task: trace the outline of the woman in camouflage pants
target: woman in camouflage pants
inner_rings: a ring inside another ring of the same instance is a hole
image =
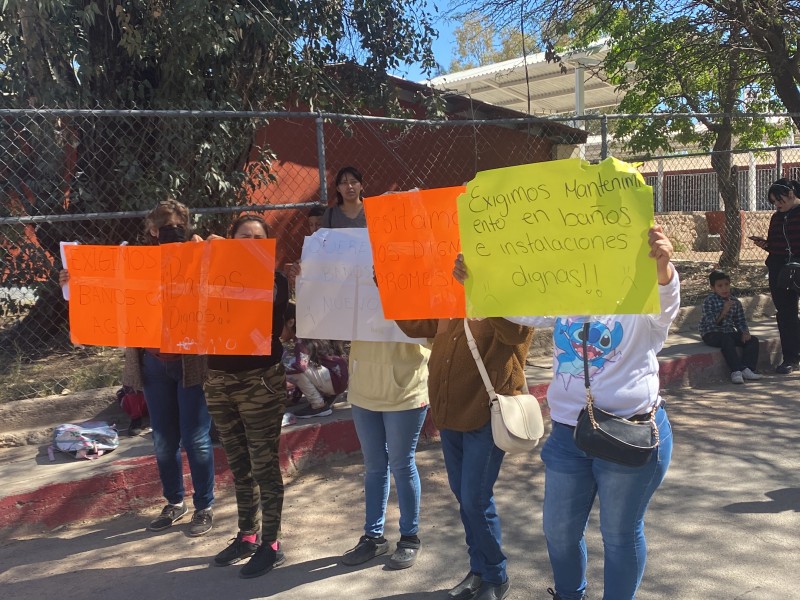
[[[272,336],[272,353],[268,356],[209,356],[209,373],[205,388],[208,407],[217,429],[233,475],[238,509],[238,533],[230,545],[215,556],[214,565],[225,566],[249,558],[239,573],[240,577],[249,578],[263,575],[285,560],[278,541],[284,493],[278,453],[281,424],[285,409],[286,393],[285,372],[281,363],[282,346],[278,336],[282,330],[284,313],[288,300],[288,282],[283,274],[275,272]],[[268,238],[268,230],[265,221],[258,216],[244,215],[232,225],[231,236],[235,239]]]

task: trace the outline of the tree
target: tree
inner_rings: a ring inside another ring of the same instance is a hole
[[[207,0],[8,0],[0,4],[0,108],[179,109],[206,110],[278,110],[291,107],[353,112],[361,105],[397,110],[386,73],[402,63],[420,62],[430,71],[435,65],[430,45],[434,31],[423,0],[301,0],[296,2]],[[270,150],[254,144],[254,132],[266,124],[262,119],[132,118],[50,116],[44,113],[26,121],[0,120],[0,140],[7,163],[0,171],[0,216],[144,210],[169,194],[196,207],[241,205],[246,200],[248,188],[269,181]],[[80,240],[92,243],[116,243],[131,236],[131,222],[105,222],[101,226],[81,221]],[[58,240],[75,239],[79,229],[72,223],[38,225],[36,238],[45,251],[55,256]],[[337,62],[361,65],[344,84],[328,71]]]
[[[494,27],[502,27],[519,22],[521,10],[525,16],[526,28],[539,37],[544,48],[556,48],[568,32],[575,41],[596,39],[599,32],[606,31],[609,22],[618,11],[639,12],[650,15],[656,22],[665,23],[682,19],[701,31],[736,32],[736,44],[743,60],[755,65],[761,65],[772,81],[773,90],[788,111],[794,114],[792,118],[796,127],[800,130],[800,0],[673,0],[667,3],[656,0],[642,0],[634,3],[629,0],[521,0],[451,0],[451,6],[458,16],[472,11],[480,13]]]
[[[651,1],[633,3],[611,0],[596,1],[572,0],[533,0],[526,3],[525,10],[539,18],[532,23],[554,61],[564,39],[579,47],[590,44],[602,37],[611,38],[610,49],[599,68],[625,93],[618,110],[633,114],[740,113],[779,110],[774,83],[762,60],[753,60],[746,32],[740,27],[721,19],[716,21],[696,2],[680,1],[668,4]],[[689,144],[713,151],[711,161],[725,209],[726,231],[720,263],[727,268],[738,264],[741,233],[739,198],[732,172],[731,149],[780,141],[787,129],[767,123],[764,119],[737,119],[726,117],[673,118],[639,117],[616,122],[615,136],[630,150],[640,153],[672,150],[675,144]],[[499,24],[506,23],[515,7],[503,0],[487,0],[479,4]],[[695,10],[687,15],[681,11],[691,4]]]
[[[516,27],[506,26],[498,31],[494,26],[478,13],[473,12],[463,16],[459,25],[454,30],[455,46],[449,72],[459,71],[520,57],[528,53],[536,50],[537,46],[531,36],[525,35]]]
[[[620,121],[615,132],[616,137],[623,140],[626,147],[638,153],[670,152],[678,144],[712,150],[711,160],[725,212],[725,230],[720,265],[727,268],[738,265],[741,238],[740,201],[733,172],[732,149],[751,148],[765,143],[779,143],[787,134],[787,126],[778,126],[763,118],[736,118],[737,113],[758,113],[777,110],[779,103],[773,93],[770,80],[757,67],[742,58],[737,31],[706,31],[696,28],[684,18],[663,24],[637,12],[619,12],[609,30],[614,42],[603,64],[610,81],[618,85],[625,94],[619,105],[619,112],[634,114],[665,113],[679,117],[685,113],[722,115],[691,118],[636,117]]]

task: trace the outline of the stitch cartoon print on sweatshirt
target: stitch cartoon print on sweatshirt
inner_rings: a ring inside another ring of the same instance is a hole
[[[556,347],[557,363],[557,375],[561,375],[565,388],[568,388],[571,380],[576,378],[583,380],[583,320],[567,318],[559,318],[555,320],[554,331],[554,342]],[[621,322],[609,320],[608,324],[600,321],[591,321],[588,336],[587,344],[588,360],[590,368],[590,379],[604,367],[606,363],[615,360],[619,353],[618,349],[623,339],[623,328]]]

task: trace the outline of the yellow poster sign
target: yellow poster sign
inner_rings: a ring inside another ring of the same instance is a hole
[[[575,315],[656,313],[660,311],[655,261],[649,257],[648,230],[654,222],[652,189],[632,165],[610,158],[595,166],[580,159],[568,159],[479,172],[457,201],[462,251],[470,274],[465,284],[467,316]]]

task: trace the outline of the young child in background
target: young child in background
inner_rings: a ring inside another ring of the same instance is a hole
[[[742,384],[746,380],[758,380],[762,377],[755,372],[758,363],[759,349],[758,339],[750,334],[741,302],[731,294],[730,277],[722,271],[714,271],[708,276],[711,292],[703,302],[700,326],[700,334],[705,344],[721,349],[726,362],[731,371],[731,381],[736,384]],[[741,358],[736,350],[737,346],[743,348]]]
[[[295,412],[296,418],[308,418],[326,416],[332,413],[331,407],[336,397],[347,389],[348,381],[348,362],[338,344],[325,340],[304,340],[296,337],[296,305],[290,301],[285,312],[284,329],[281,338],[284,343],[283,363],[286,371],[286,379],[293,384],[303,393],[309,402],[308,406]]]
[[[308,215],[309,235],[312,235],[318,230],[322,227],[322,222],[321,218],[325,211],[325,207],[321,205],[315,205],[310,208]]]

